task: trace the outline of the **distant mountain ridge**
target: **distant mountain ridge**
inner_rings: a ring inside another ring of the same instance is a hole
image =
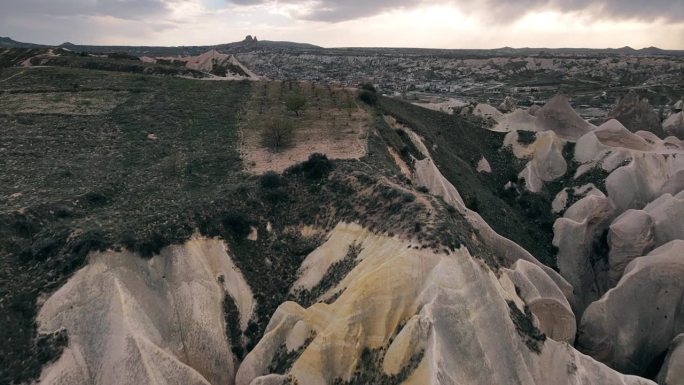
[[[684,56],[684,50],[667,50],[652,46],[640,49],[636,49],[626,46],[619,48],[537,48],[531,47],[515,48],[507,46],[493,49],[449,49],[427,48],[377,47],[340,47],[326,48],[312,44],[283,41],[277,41],[246,39],[242,41],[215,45],[185,46],[127,46],[119,45],[113,46],[83,45],[66,42],[57,46],[20,42],[7,37],[0,37],[0,48],[42,48],[57,47],[75,51],[84,51],[94,53],[102,53],[121,52],[138,56],[195,56],[211,50],[216,50],[222,53],[233,53],[250,52],[259,50],[276,51],[283,50],[309,52],[323,52],[336,54],[363,53],[381,53],[385,52],[442,56],[455,54],[480,56],[503,55],[625,55],[648,56],[664,55],[673,56]]]
[[[48,47],[42,45],[36,44],[19,42],[14,40],[9,37],[4,37],[0,36],[0,48],[37,48]]]

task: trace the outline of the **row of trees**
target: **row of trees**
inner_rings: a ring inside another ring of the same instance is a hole
[[[271,117],[267,122],[262,132],[262,144],[273,151],[279,151],[291,145],[295,132],[295,125],[293,121],[290,117]],[[286,110],[292,113],[297,117],[304,111],[307,105],[307,99],[303,94],[295,93],[288,96],[285,100],[285,104]],[[376,89],[371,84],[363,84],[360,88],[359,99],[369,105],[374,105],[377,101],[378,97]],[[349,97],[347,104],[350,118],[355,104]],[[331,116],[334,122],[335,115]]]

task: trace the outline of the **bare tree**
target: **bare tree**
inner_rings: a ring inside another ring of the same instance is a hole
[[[291,120],[277,118],[273,118],[266,124],[262,133],[262,144],[266,147],[275,152],[279,151],[291,145],[294,135],[294,126]]]

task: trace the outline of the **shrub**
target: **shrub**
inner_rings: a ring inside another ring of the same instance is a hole
[[[228,212],[223,216],[222,223],[225,229],[231,232],[235,237],[239,238],[243,238],[247,236],[250,232],[250,223],[247,217],[243,213],[237,212]]]
[[[366,91],[373,92],[371,93],[376,93],[377,91],[375,87],[372,84],[368,83],[364,83],[360,85],[360,89]]]
[[[325,154],[318,153],[314,153],[309,156],[308,160],[302,163],[302,170],[304,174],[307,178],[314,179],[320,179],[326,177],[332,169],[334,164],[329,160]]]
[[[289,201],[289,197],[288,193],[285,189],[281,188],[273,188],[273,189],[266,191],[264,195],[264,199],[269,202],[273,204],[285,203]]]
[[[518,130],[517,132],[518,135],[517,142],[523,145],[528,145],[533,143],[536,139],[536,132],[530,131]]]
[[[262,188],[267,189],[274,189],[282,185],[282,179],[280,175],[276,172],[272,171],[265,172],[260,178],[260,184]]]
[[[262,134],[262,144],[273,151],[278,151],[290,145],[294,136],[294,126],[290,120],[280,119],[275,118],[268,122]]]
[[[366,90],[362,90],[359,94],[359,99],[363,102],[367,104],[372,106],[376,104],[378,99],[377,93]]]

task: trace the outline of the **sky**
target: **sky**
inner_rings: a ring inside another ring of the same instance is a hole
[[[67,41],[77,44],[120,45],[210,45],[242,40],[248,33],[262,40],[278,40],[310,43],[328,47],[415,47],[438,48],[558,47],[615,48],[629,45],[634,48],[653,46],[668,49],[684,49],[684,0],[522,0],[506,1],[484,0],[117,0],[0,0],[0,36],[8,36],[19,41],[47,44],[59,44]]]

